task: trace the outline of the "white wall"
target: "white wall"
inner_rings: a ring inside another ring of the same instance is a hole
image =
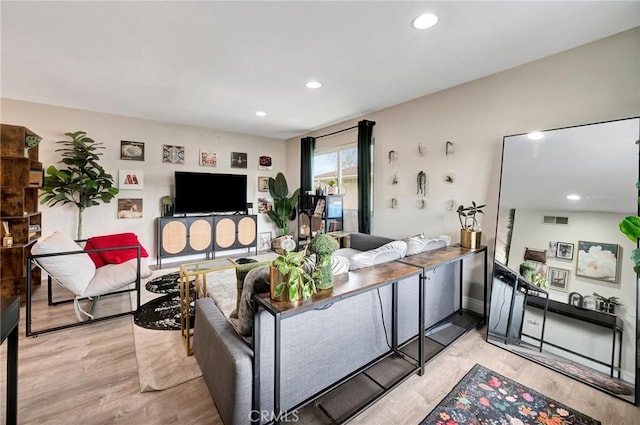
[[[372,233],[392,237],[404,237],[420,232],[428,234],[449,234],[454,242],[459,241],[459,226],[456,214],[445,209],[445,202],[452,197],[459,203],[466,205],[473,201],[488,204],[481,222],[483,230],[483,243],[492,248],[496,222],[502,140],[504,136],[526,132],[536,129],[548,129],[640,115],[640,27],[565,52],[383,110],[364,114],[357,118],[315,131],[307,135],[317,136],[355,125],[361,118],[377,122],[373,131],[375,141]],[[287,175],[290,181],[299,183],[300,136],[287,141]],[[427,209],[416,209],[416,176],[421,169],[428,175]],[[317,140],[317,147],[356,141],[357,130]],[[455,143],[455,154],[447,159],[443,153],[446,140]],[[388,163],[387,156],[390,150],[396,150],[400,155],[394,167]],[[447,171],[453,171],[458,179],[451,185],[442,180]],[[424,144],[429,152],[424,158],[417,155],[418,142]],[[389,202],[395,195],[399,200],[399,207],[391,210]],[[400,182],[392,186],[391,179],[397,171]]]
[[[83,215],[83,236],[132,231],[136,233],[154,261],[156,256],[155,219],[160,216],[160,198],[165,195],[175,195],[173,188],[173,174],[175,170],[221,173],[248,174],[247,202],[254,202],[254,212],[257,212],[257,199],[269,194],[257,190],[257,176],[272,176],[285,169],[286,155],[285,142],[280,140],[179,125],[12,100],[1,99],[1,123],[26,126],[44,139],[40,146],[40,159],[45,168],[60,160],[56,141],[65,139],[64,133],[82,130],[97,141],[104,143],[105,149],[99,163],[117,180],[119,169],[141,170],[144,175],[144,190],[122,190],[117,198],[142,198],[144,211],[142,219],[116,219],[117,201],[86,209]],[[69,205],[51,207],[41,206],[43,235],[47,235],[56,230],[75,238],[77,225],[77,209]],[[140,141],[145,143],[145,161],[120,160],[120,140]],[[162,162],[162,144],[185,146],[185,164],[177,165]],[[214,168],[197,165],[200,148],[218,153],[218,166]],[[247,152],[249,166],[245,169],[230,167],[231,152]],[[258,231],[276,231],[271,220],[263,214],[259,214]],[[272,156],[273,169],[268,171],[258,170],[258,158],[262,155]],[[202,196],[225,196],[226,188],[210,188],[202,187]]]

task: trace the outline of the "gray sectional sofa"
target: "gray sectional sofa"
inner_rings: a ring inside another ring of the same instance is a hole
[[[289,410],[308,400],[323,389],[389,351],[392,308],[392,287],[388,285],[376,290],[370,291],[344,299],[320,310],[312,310],[281,321],[281,410]],[[246,424],[260,416],[267,423],[273,410],[274,330],[274,317],[260,308],[255,318],[260,324],[260,412],[252,412],[253,373],[252,368],[253,351],[249,342],[239,335],[211,298],[201,298],[196,303],[196,316],[193,347],[195,356],[216,406],[225,425]],[[432,326],[461,307],[456,305],[458,286],[452,285],[459,271],[452,263],[429,273],[425,300],[425,326]],[[419,274],[398,281],[398,341],[402,344],[418,335],[418,298]],[[380,256],[376,249],[384,251],[383,247],[394,240],[387,238],[356,233],[351,236],[350,248],[335,253],[351,257],[365,252],[363,263],[391,258],[386,254]],[[423,240],[420,250],[441,248],[448,244],[446,239]]]

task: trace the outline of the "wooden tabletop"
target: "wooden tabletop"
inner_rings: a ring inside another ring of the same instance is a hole
[[[459,260],[465,257],[477,254],[487,250],[486,245],[476,249],[469,249],[458,246],[449,246],[441,248],[422,252],[421,253],[405,257],[397,261],[427,269],[442,265]]]
[[[268,294],[256,294],[255,299],[260,305],[274,314],[293,314],[320,307],[391,283],[421,273],[422,269],[415,266],[397,261],[390,261],[377,265],[371,266],[341,274],[334,275],[334,286],[330,289],[320,291],[312,296],[309,300],[292,303],[272,300]]]

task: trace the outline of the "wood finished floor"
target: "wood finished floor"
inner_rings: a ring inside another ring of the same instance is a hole
[[[19,364],[19,400],[18,423],[26,425],[122,424],[133,425],[186,424],[218,425],[222,424],[202,377],[165,391],[140,393],[134,349],[131,317],[125,317],[31,338],[25,338],[24,307],[21,312]],[[626,425],[640,423],[640,408],[607,395],[485,342],[483,330],[473,330],[426,366],[425,377],[414,375],[380,401],[354,419],[351,423],[361,425],[383,425],[418,424],[438,403],[475,363],[479,363],[574,408],[600,420],[606,425]],[[6,343],[0,346],[0,424],[5,422]]]

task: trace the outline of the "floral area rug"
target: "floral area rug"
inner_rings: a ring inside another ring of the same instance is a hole
[[[634,391],[633,387],[624,381],[594,370],[585,366],[566,359],[557,359],[519,351],[518,354],[522,355],[557,371],[576,379],[584,381],[594,386],[616,394],[625,395],[631,395]]]
[[[419,425],[496,424],[509,424],[513,425],[528,424],[571,425],[575,424],[588,425],[599,425],[601,422],[547,397],[527,387],[488,369],[477,363],[456,385],[451,391],[440,403]]]

